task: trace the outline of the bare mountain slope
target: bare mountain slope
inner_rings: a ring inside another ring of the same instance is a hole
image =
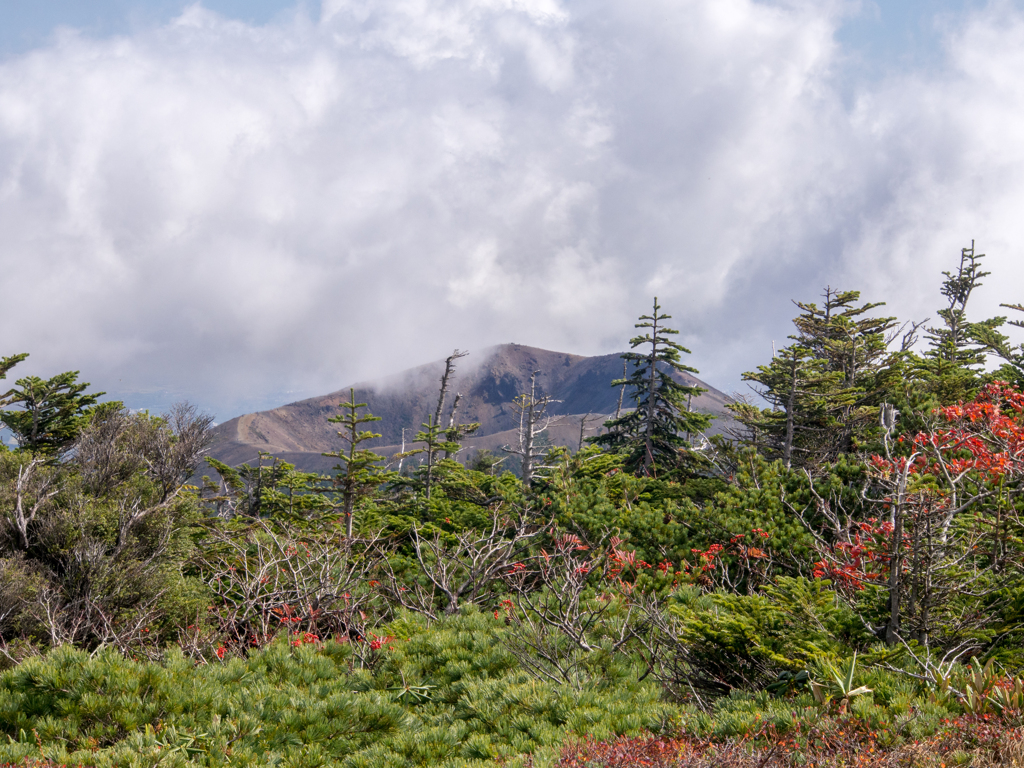
[[[462,393],[458,416],[459,423],[481,422],[476,435],[465,441],[467,449],[495,449],[514,440],[517,421],[510,402],[529,387],[530,374],[538,370],[538,390],[558,400],[548,412],[565,417],[551,427],[548,436],[552,444],[578,446],[581,415],[589,413],[604,416],[615,413],[619,390],[610,386],[611,380],[622,377],[622,360],[618,354],[588,357],[556,352],[507,343],[460,360],[449,390],[445,420],[455,393]],[[272,410],[240,416],[216,427],[212,456],[233,465],[254,461],[262,450],[309,470],[326,470],[338,462],[320,455],[341,448],[335,425],[327,420],[338,413],[338,403],[349,398],[349,387],[332,393],[288,404]],[[383,435],[370,446],[385,454],[395,453],[402,442],[403,427],[408,441],[436,407],[443,361],[438,361],[376,381],[354,385],[357,402],[367,402],[369,411],[383,419],[371,427]],[[709,389],[692,402],[693,409],[724,416],[728,397],[691,376],[683,375],[683,381]],[[587,435],[594,434],[604,419],[588,420]]]

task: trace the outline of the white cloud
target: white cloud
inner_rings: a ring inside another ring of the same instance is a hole
[[[980,310],[1021,299],[1024,189],[1024,19],[1008,4],[994,4],[951,31],[943,70],[897,75],[842,95],[837,83],[846,59],[833,38],[847,8],[841,3],[692,0],[561,2],[554,0],[326,0],[320,13],[250,27],[194,6],[172,23],[110,40],[63,34],[50,45],[0,64],[0,260],[4,281],[1,353],[32,352],[31,370],[46,374],[73,367],[111,393],[140,392],[135,401],[185,395],[216,410],[219,419],[436,358],[449,351],[512,341],[583,353],[621,350],[655,290],[706,378],[729,389],[789,333],[790,298],[812,299],[826,283],[861,289],[906,317],[934,313],[940,276],[972,236],[987,253],[994,278],[979,296]]]

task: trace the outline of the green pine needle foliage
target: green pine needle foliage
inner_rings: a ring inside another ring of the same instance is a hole
[[[361,661],[353,643],[291,644],[284,638],[251,655],[197,666],[172,650],[162,662],[131,661],[109,648],[94,655],[64,646],[0,675],[0,731],[9,738],[0,748],[0,763],[43,757],[57,763],[103,766],[169,764],[196,766],[279,765],[372,766],[462,765],[520,755],[559,745],[570,735],[596,734],[605,739],[657,730],[672,718],[673,707],[661,702],[657,685],[626,681],[609,690],[574,691],[535,680],[523,671],[501,641],[508,628],[489,614],[469,611],[430,626],[409,615],[380,630],[393,634],[372,670]]]

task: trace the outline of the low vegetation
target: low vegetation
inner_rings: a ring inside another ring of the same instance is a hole
[[[946,276],[937,326],[900,325],[852,291],[826,291],[822,305],[801,302],[792,343],[747,377],[765,402],[735,402],[733,434],[706,439],[707,417],[688,411],[692,391],[670,375],[685,368],[657,300],[631,342],[633,374],[623,379],[624,408],[591,444],[574,451],[542,447],[547,401],[535,388],[510,404],[523,418],[513,473],[487,455],[464,464],[460,441],[475,425],[458,423],[446,397],[459,353],[448,360],[438,402],[409,451],[386,461],[365,448],[374,418],[360,402],[339,403],[339,465],[328,475],[303,472],[271,456],[237,468],[204,458],[210,420],[186,404],[158,417],[103,401],[71,372],[50,379],[22,378],[4,396],[0,420],[13,432],[18,448],[0,450],[0,679],[0,761],[30,765],[529,766],[987,766],[1024,764],[1024,528],[1020,519],[1024,458],[1024,351],[1002,333],[1006,318],[968,322],[967,299],[985,274],[972,247]],[[24,358],[0,360],[1,377]]]

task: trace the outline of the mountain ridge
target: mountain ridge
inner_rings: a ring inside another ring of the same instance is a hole
[[[548,413],[561,419],[549,427],[548,438],[552,444],[578,447],[582,416],[591,414],[585,434],[593,436],[607,417],[615,413],[620,389],[611,387],[611,381],[622,377],[621,353],[588,357],[511,343],[486,348],[475,357],[458,359],[449,387],[444,420],[448,418],[455,395],[462,394],[458,415],[459,423],[480,422],[479,431],[462,441],[467,450],[496,450],[514,440],[518,420],[511,406],[513,398],[529,390],[530,375],[536,371],[538,392],[554,398]],[[384,377],[266,410],[236,417],[215,427],[210,455],[233,466],[256,461],[262,450],[308,471],[326,471],[338,461],[320,454],[341,448],[336,426],[327,420],[340,412],[338,406],[354,388],[357,402],[367,402],[367,410],[383,419],[366,426],[383,436],[365,444],[386,456],[400,451],[404,434],[406,445],[436,408],[444,363],[442,359]],[[681,382],[708,390],[692,400],[692,409],[728,418],[725,406],[731,398],[688,373],[677,374]]]

